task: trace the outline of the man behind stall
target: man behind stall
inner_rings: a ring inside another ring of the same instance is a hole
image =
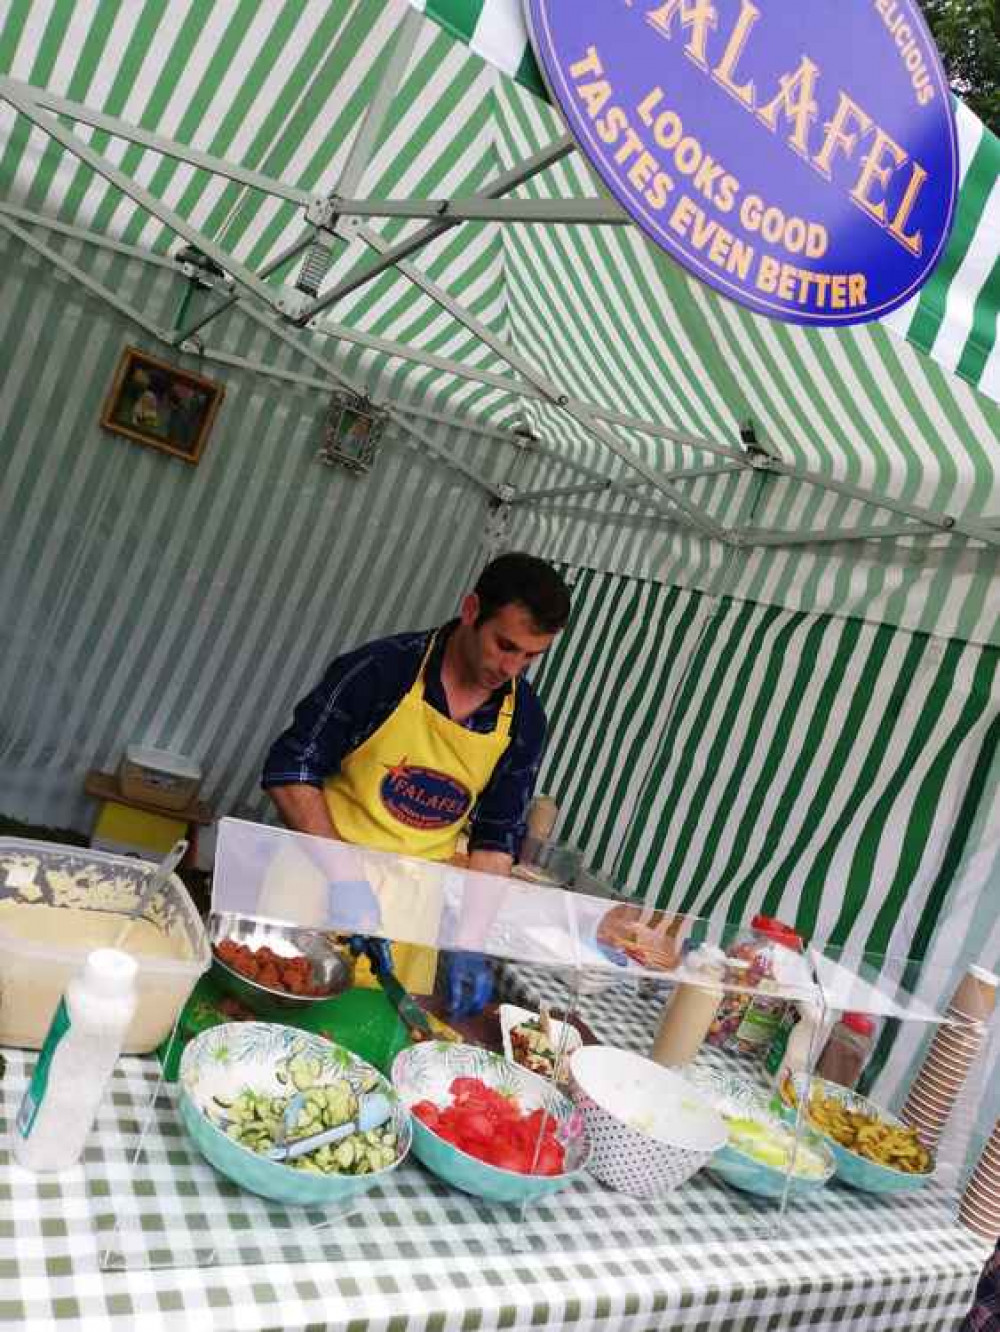
[[[462,602],[458,618],[438,628],[376,640],[334,659],[320,683],[296,707],[292,724],[274,743],[265,762],[263,783],[288,828],[404,855],[445,862],[455,856],[460,835],[469,830],[469,869],[500,875],[508,874],[523,837],[526,809],[533,793],[545,736],[545,712],[522,672],[548,648],[569,617],[570,595],[562,578],[547,562],[515,551],[492,560]],[[465,977],[480,994],[485,981],[477,975]]]

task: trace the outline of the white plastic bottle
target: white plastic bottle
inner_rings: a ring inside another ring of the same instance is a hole
[[[818,1052],[822,1043],[819,1036],[823,1023],[823,1017],[819,1008],[812,1004],[805,1003],[798,1006],[799,1016],[788,1038],[783,1057],[775,1077],[775,1085],[781,1088],[786,1079],[802,1072],[811,1071],[811,1060],[814,1050]]]
[[[12,1129],[12,1149],[18,1164],[37,1172],[53,1172],[68,1169],[79,1161],[135,1010],[137,963],[130,954],[103,947],[88,954],[82,971],[71,980],[55,1012]]]

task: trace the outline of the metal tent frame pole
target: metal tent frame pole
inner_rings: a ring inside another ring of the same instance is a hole
[[[183,218],[96,153],[89,145],[46,113],[33,87],[5,78],[0,81],[0,96],[82,161],[230,274],[236,282],[271,307],[288,312],[288,296],[275,298],[274,292],[256,275],[191,226]],[[722,539],[723,533],[697,506],[689,503],[669,482],[662,482],[657,471],[639,460],[586,410],[573,405],[567,396],[498,339],[481,322],[429,281],[424,288],[454,316],[516,369],[547,398],[563,410],[649,482],[668,503],[662,506],[666,516],[675,517],[678,509],[699,532]],[[191,149],[121,123],[116,118],[100,115],[100,128],[143,143],[169,155],[183,161],[191,160]],[[221,174],[262,190],[268,178],[254,172],[246,173],[225,163]],[[85,111],[92,122],[99,115],[64,98],[54,99],[60,115],[83,120]],[[387,78],[382,81],[377,97],[369,109],[372,122],[385,111],[392,98]],[[406,42],[399,41],[388,71],[399,76],[410,54]],[[395,260],[395,267],[422,286],[422,276],[403,260]],[[204,169],[214,169],[216,159],[199,151],[194,164]],[[365,226],[357,231],[371,246],[373,234]],[[414,10],[403,20],[402,31],[410,31],[407,25],[418,17]],[[373,246],[382,253],[389,248],[378,236]],[[281,186],[273,192],[287,198],[289,187]],[[331,201],[323,201],[332,221]],[[183,338],[174,344],[183,347]]]
[[[391,245],[361,273],[343,280],[323,294],[303,312],[303,321],[311,320],[342,298],[370,282],[400,261],[409,257],[438,237],[460,224],[459,219],[451,217],[431,223],[409,238]],[[576,150],[572,137],[566,134],[516,167],[502,174],[481,192],[482,198],[498,199]]]
[[[511,502],[515,506],[528,504],[535,505],[557,499],[587,495],[632,493],[649,483],[644,480],[615,481],[607,480],[526,492],[514,497]],[[748,470],[748,465],[741,466],[734,463],[724,465],[681,468],[661,473],[663,479],[671,482],[700,479],[715,475],[738,474]]]
[[[0,79],[0,99],[7,101],[29,120],[171,230],[201,251],[226,272],[240,285],[266,303],[272,303],[273,291],[255,273],[233,258],[150,192],[122,172],[71,131],[43,110],[32,89],[9,79]],[[62,114],[74,116],[70,103]],[[178,147],[176,156],[186,160]]]
[[[290,371],[265,366],[242,357],[203,347],[196,349],[202,359],[244,370],[267,374],[285,381],[318,388],[346,387],[355,393],[357,389],[333,365],[304,346],[301,340],[250,307],[245,307],[243,312],[289,346],[299,355],[312,362],[323,372],[325,379],[319,380]],[[89,292],[139,327],[152,338],[169,344],[169,336],[133,307],[101,284],[80,271],[76,265],[25,231],[9,217],[5,206],[0,206],[0,228],[13,236],[55,268],[65,273]],[[469,480],[495,501],[504,498],[500,490],[441,447],[413,423],[404,410],[388,408],[387,413],[395,423],[421,444],[425,452]],[[62,223],[58,230],[98,245],[102,242]],[[129,253],[129,247],[110,242],[107,248],[132,258],[146,259],[145,255]],[[177,271],[172,261],[157,259],[155,265]],[[456,421],[449,424],[461,429],[465,423]]]
[[[56,268],[65,273],[85,289],[103,301],[154,338],[162,340],[162,332],[146,319],[144,315],[104,286],[80,271],[75,265],[18,226],[10,217],[0,211],[0,227]]]
[[[409,63],[420,28],[420,15],[411,8],[407,12],[396,33],[387,66],[367,107],[341,173],[339,185],[342,190],[353,192],[359,184],[391,105],[392,99]],[[197,321],[177,333],[173,345],[179,345],[230,307],[239,299],[235,294],[202,314]],[[290,260],[317,244],[321,234],[320,229],[313,224],[301,243],[267,265],[262,275],[270,276]],[[273,303],[276,308],[289,315],[296,313],[302,302],[294,303],[288,295],[278,295]],[[308,213],[315,202],[315,197],[310,194],[297,200]]]

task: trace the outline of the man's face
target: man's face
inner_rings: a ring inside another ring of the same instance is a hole
[[[480,687],[492,691],[508,683],[546,650],[555,638],[555,633],[540,632],[529,611],[519,603],[507,603],[481,625],[475,625],[480,609],[478,596],[470,594],[462,604],[461,620],[467,631],[464,636],[467,669]]]

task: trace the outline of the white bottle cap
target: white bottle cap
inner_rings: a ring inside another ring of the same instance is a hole
[[[133,987],[138,970],[136,959],[124,951],[111,948],[98,948],[87,955],[82,975],[83,985],[97,993],[108,998],[129,995]]]

